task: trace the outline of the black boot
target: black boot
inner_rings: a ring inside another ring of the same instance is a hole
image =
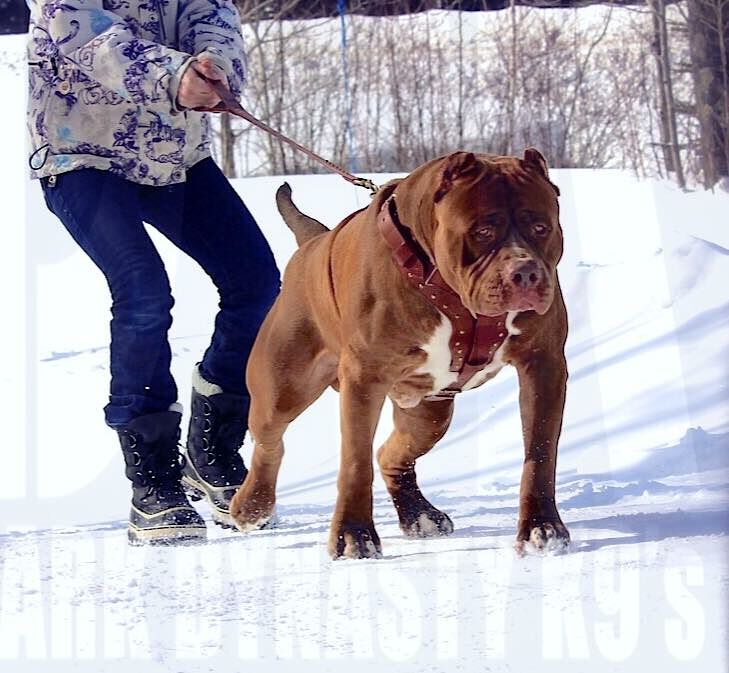
[[[205,498],[211,507],[213,520],[224,527],[235,527],[229,512],[229,503],[247,475],[247,469],[239,452],[246,434],[249,402],[247,397],[223,392],[220,387],[205,380],[196,366],[193,376],[190,423],[186,445],[187,453],[182,480],[192,500]]]
[[[190,405],[190,424],[187,435],[187,453],[182,475],[182,482],[192,500],[206,499],[212,510],[213,521],[221,526],[234,528],[235,524],[228,509],[230,502],[248,473],[240,453],[248,426],[248,411],[249,401],[247,397],[224,392],[221,387],[204,379],[196,365],[192,380],[192,399]]]
[[[133,494],[128,533],[130,544],[170,544],[206,541],[206,523],[189,503],[182,487],[180,459],[177,446],[181,414],[174,411],[166,411],[142,416],[117,429],[126,463],[126,475],[132,482]]]

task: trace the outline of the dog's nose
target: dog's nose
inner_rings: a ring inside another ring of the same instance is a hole
[[[519,261],[514,264],[510,271],[510,280],[515,286],[523,290],[529,290],[535,288],[541,280],[541,273],[539,268],[534,260],[528,260],[526,261]]]

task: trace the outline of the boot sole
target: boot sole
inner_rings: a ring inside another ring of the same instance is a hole
[[[187,527],[183,526],[177,527],[164,527],[144,529],[129,524],[127,533],[129,544],[133,546],[166,546],[185,545],[204,544],[207,540],[207,532],[205,527]]]
[[[207,502],[211,510],[212,517],[215,524],[225,529],[236,529],[235,523],[229,512],[224,512],[215,505],[203,487],[186,474],[183,474],[181,481],[186,494],[191,501],[196,502],[203,500]]]

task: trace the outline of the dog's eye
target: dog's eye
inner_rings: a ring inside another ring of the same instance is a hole
[[[478,224],[472,231],[473,236],[478,240],[483,242],[487,242],[494,238],[494,230],[492,226],[483,224]]]
[[[543,222],[535,222],[532,226],[532,231],[536,236],[541,237],[548,235],[550,229],[549,225]]]

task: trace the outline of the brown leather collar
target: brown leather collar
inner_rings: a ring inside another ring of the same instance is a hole
[[[475,316],[463,305],[459,296],[443,279],[437,267],[411,235],[410,230],[400,223],[393,194],[383,205],[378,216],[378,228],[392,250],[393,258],[406,281],[421,293],[427,301],[447,317],[453,328],[449,344],[451,355],[450,371],[459,373],[457,380],[447,388],[425,398],[429,400],[452,399],[474,375],[486,367],[493,360],[494,354],[507,337],[505,324],[506,314],[497,317]]]

